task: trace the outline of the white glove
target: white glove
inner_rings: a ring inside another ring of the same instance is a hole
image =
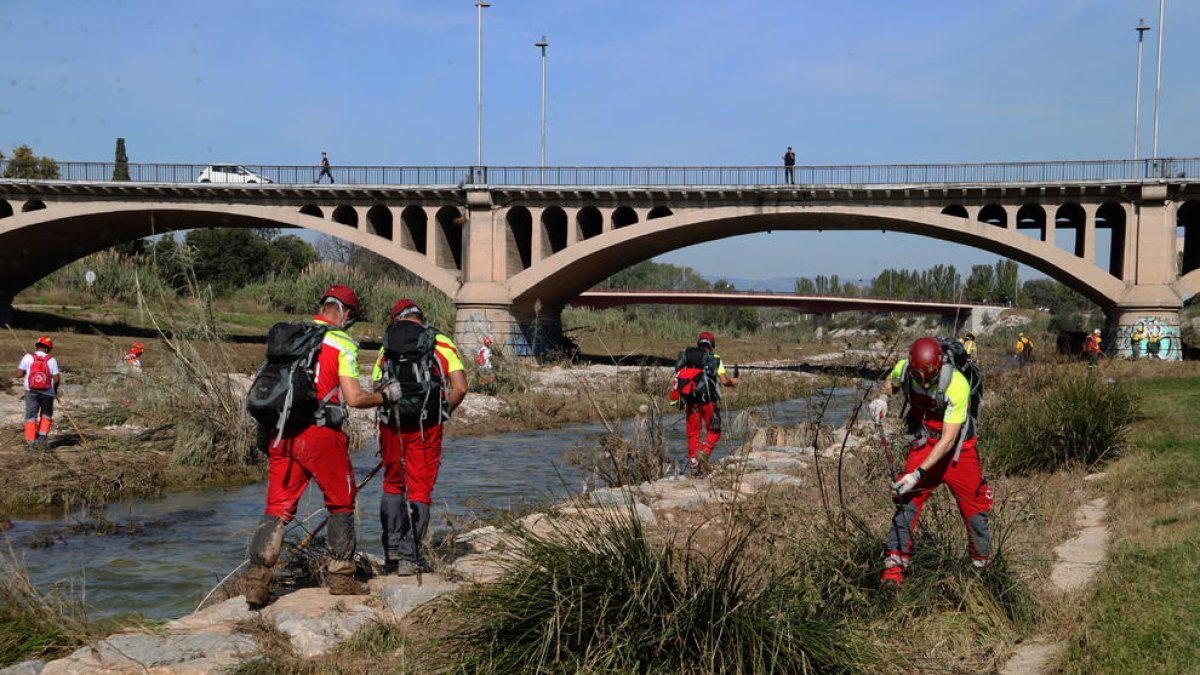
[[[871,415],[873,421],[878,422],[886,418],[888,410],[888,400],[887,396],[879,396],[868,403],[868,409]]]
[[[384,404],[386,405],[397,402],[403,395],[403,390],[401,385],[399,382],[393,381],[383,387],[380,393],[381,393],[384,399]]]
[[[924,476],[924,473],[919,467],[913,471],[904,475],[892,484],[892,490],[895,495],[900,496],[906,494],[914,489]]]

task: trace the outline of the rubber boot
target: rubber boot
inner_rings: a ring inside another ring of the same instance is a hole
[[[259,565],[251,565],[242,578],[242,592],[250,608],[259,608],[264,606],[270,601],[270,583],[272,579],[272,573],[270,568]]]
[[[385,559],[385,572],[395,571],[400,558],[398,550],[400,541],[408,535],[409,520],[406,513],[406,500],[404,494],[393,494],[384,492],[382,496],[380,507],[381,536]]]
[[[401,560],[410,562],[423,572],[432,571],[424,557],[421,549],[421,545],[427,532],[430,522],[431,508],[429,504],[417,502],[410,502],[410,510],[411,528],[398,543],[398,552]]]
[[[339,513],[329,515],[327,542],[331,559],[328,563],[328,587],[330,595],[359,595],[367,593],[364,586],[354,578],[355,568],[354,557],[356,545],[356,537],[353,513]]]

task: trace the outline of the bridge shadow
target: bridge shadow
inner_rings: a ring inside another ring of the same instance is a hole
[[[788,365],[774,366],[740,365],[736,367],[742,372],[790,372],[814,374],[832,377],[846,377],[860,379],[882,379],[889,369],[860,364],[822,364],[798,363]],[[621,357],[615,357],[605,354],[590,354],[581,352],[575,356],[577,362],[588,364],[657,367],[675,367],[676,359],[665,357],[641,354],[632,354]],[[726,362],[726,368],[732,376],[733,364]]]
[[[41,333],[70,332],[81,334],[98,334],[110,337],[153,339],[159,338],[159,332],[152,328],[132,326],[120,321],[103,321],[79,319],[46,312],[23,309],[13,309],[12,327]],[[241,344],[265,344],[266,335],[265,331],[260,335],[226,335],[222,338],[226,341]],[[167,335],[173,337],[168,329]]]

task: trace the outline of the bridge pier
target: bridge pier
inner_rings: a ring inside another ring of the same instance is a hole
[[[1107,333],[1115,343],[1115,355],[1128,358],[1136,354],[1138,358],[1171,361],[1180,361],[1183,357],[1180,330],[1180,318],[1183,301],[1174,290],[1165,285],[1156,287],[1133,287],[1120,304],[1106,310]],[[1135,344],[1132,338],[1139,333],[1146,336]]]
[[[481,345],[484,337],[490,337],[495,344],[514,356],[540,356],[562,344],[561,309],[550,309],[538,307],[527,307],[499,301],[485,302],[475,299],[456,299],[456,312],[454,332],[455,340],[463,355],[473,355]]]

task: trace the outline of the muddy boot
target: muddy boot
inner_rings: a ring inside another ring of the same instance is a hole
[[[351,563],[351,571],[347,572],[338,572],[336,573],[331,570],[328,575],[328,590],[331,595],[363,595],[368,593],[365,585],[355,579],[352,569],[353,563]]]
[[[250,608],[257,608],[265,606],[271,598],[269,589],[273,574],[269,568],[258,565],[251,565],[242,578],[242,591]]]

